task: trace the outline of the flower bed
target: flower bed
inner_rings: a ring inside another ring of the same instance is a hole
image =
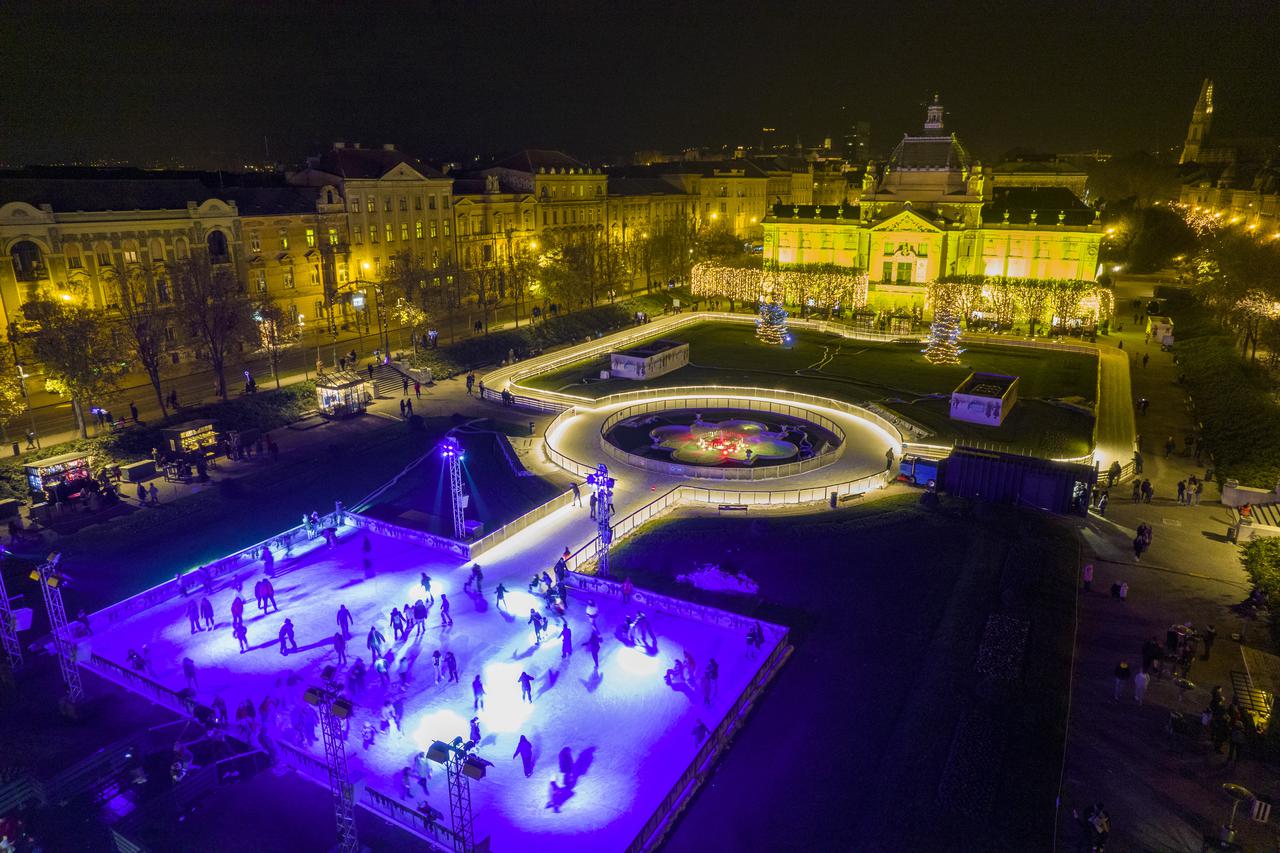
[[[1030,623],[1026,620],[997,614],[988,617],[975,665],[976,672],[998,682],[1012,682],[1020,676],[1028,638]]]

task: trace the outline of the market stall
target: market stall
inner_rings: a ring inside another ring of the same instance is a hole
[[[167,456],[179,457],[192,461],[199,459],[212,459],[217,453],[217,439],[212,420],[198,420],[183,423],[161,431]]]
[[[33,494],[43,496],[50,496],[55,493],[60,501],[74,500],[79,497],[91,479],[88,455],[82,453],[72,452],[28,463],[24,467],[30,489]]]
[[[373,398],[372,385],[364,375],[349,371],[324,373],[316,381],[317,404],[320,411],[327,417],[343,417],[363,413]]]

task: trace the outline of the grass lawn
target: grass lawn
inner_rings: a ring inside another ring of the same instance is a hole
[[[885,498],[855,509],[769,518],[700,516],[655,524],[614,552],[614,572],[636,583],[790,625],[795,651],[710,781],[674,830],[666,850],[747,849],[907,850],[1042,849],[1051,832],[1065,726],[1077,550],[1069,529],[1046,517],[952,500],[930,511],[911,494]],[[1000,685],[979,676],[974,666],[989,614],[1006,614],[1031,622],[1023,666],[1015,683]],[[761,585],[758,599],[692,590],[673,578],[703,560],[744,571]],[[985,731],[999,748],[974,751],[974,734]]]
[[[1095,358],[1073,353],[1006,347],[971,347],[964,352],[962,365],[943,368],[926,363],[917,344],[888,344],[853,341],[818,333],[795,331],[793,345],[782,349],[759,343],[748,325],[708,322],[680,330],[674,337],[691,343],[691,365],[643,384],[624,379],[598,380],[599,372],[609,366],[607,358],[590,359],[529,380],[531,386],[599,397],[643,386],[661,387],[722,384],[785,389],[855,402],[878,401],[946,437],[1007,443],[1046,455],[1083,455],[1091,448],[1093,417],[1054,405],[1045,400],[1075,397],[1094,402],[1097,388],[1097,367]],[[948,395],[972,370],[1020,376],[1019,402],[1003,426],[992,428],[950,421],[948,399],[932,395]]]

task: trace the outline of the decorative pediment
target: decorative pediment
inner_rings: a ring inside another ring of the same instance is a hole
[[[423,175],[405,163],[399,163],[380,178],[380,180],[401,180],[424,181],[428,179]]]
[[[942,229],[919,214],[912,210],[905,210],[871,227],[871,231],[913,232],[930,233],[941,233]]]

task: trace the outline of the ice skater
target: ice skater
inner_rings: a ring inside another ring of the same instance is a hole
[[[233,599],[231,605],[231,619],[233,625],[239,624],[243,624],[244,599],[238,594]]]
[[[403,605],[402,616],[404,621],[403,634],[403,640],[408,641],[410,631],[414,628],[414,614],[413,610],[408,602]]]
[[[279,631],[280,651],[281,655],[286,655],[286,641],[291,651],[298,652],[298,647],[294,634],[294,627],[291,619],[286,618]]]
[[[190,633],[193,634],[202,631],[199,620],[200,618],[199,607],[196,600],[192,599],[188,603],[186,610],[186,615],[189,621],[190,627]]]
[[[534,678],[526,672],[522,672],[517,680],[521,685],[521,695],[522,701],[526,700],[530,703],[533,704],[532,685]]]
[[[572,652],[572,632],[569,625],[565,624],[561,632],[562,646],[562,659],[570,658]]]
[[[338,611],[336,620],[341,632],[345,638],[350,638],[351,634],[350,629],[353,623],[353,616],[343,603]]]
[[[433,652],[432,656],[433,666],[435,674],[435,679],[434,683],[439,684],[443,677],[442,668],[442,655],[439,649],[438,649]]]
[[[464,583],[463,588],[464,592],[470,592],[473,588],[477,594],[481,592],[480,585],[482,578],[482,572],[479,563],[473,565],[469,577]]]
[[[216,626],[213,605],[208,597],[203,597],[200,602],[200,613],[203,623],[209,630],[213,630]]]
[[[274,556],[269,546],[264,544],[263,549],[262,557],[264,568],[264,573],[268,576],[273,575],[274,563]]]
[[[495,601],[495,607],[505,610],[507,609],[505,596],[506,592],[505,586],[500,582],[496,588]]]
[[[473,680],[472,686],[473,692],[473,711],[477,711],[484,708],[484,697],[485,693],[481,677],[478,673]],[[475,721],[473,720],[471,725],[475,726]],[[479,740],[473,736],[472,740]]]
[[[592,657],[595,670],[598,671],[599,667],[599,653],[602,643],[602,639],[600,633],[593,629],[591,636],[583,645],[589,650]]]
[[[334,649],[337,655],[338,665],[344,665],[347,663],[346,644],[346,638],[340,630],[334,633],[333,641]]]
[[[414,604],[412,613],[413,617],[415,633],[415,638],[420,638],[425,635],[426,625],[426,621],[429,614],[427,606],[422,599],[418,599]]]
[[[703,681],[704,705],[710,705],[717,691],[719,667],[718,662],[713,658],[709,658],[704,672]]]
[[[260,579],[254,583],[254,592],[256,605],[261,612],[265,610],[263,587],[264,581]]]
[[[519,739],[518,745],[512,757],[521,757],[524,773],[527,778],[531,776],[534,768],[533,746],[526,736],[522,734]]]
[[[247,638],[247,629],[244,623],[241,621],[233,624],[233,634],[237,640],[239,645],[239,652],[242,654],[249,650],[249,644]]]
[[[376,625],[372,625],[368,633],[366,643],[367,647],[371,652],[371,664],[375,662],[381,655],[386,642],[385,637],[378,629]]]
[[[450,605],[446,594],[442,593],[440,599],[441,627],[453,626],[453,620],[449,613]]]
[[[469,739],[474,743],[478,745],[482,738],[480,730],[478,717],[472,717],[469,722]],[[480,707],[484,707],[482,701]],[[479,676],[477,676],[477,681],[479,680]],[[481,691],[481,696],[483,695],[483,691]]]
[[[424,591],[425,598],[429,606],[431,606],[435,603],[435,599],[431,591],[432,578],[424,572],[420,575],[420,583]]]
[[[448,674],[448,680],[455,683],[459,681],[457,662],[453,652],[451,650],[445,653],[444,664]]]
[[[182,661],[182,669],[187,687],[191,689],[197,689],[198,685],[197,677],[194,662],[190,657],[184,657]]]
[[[267,611],[266,606],[269,603],[274,611],[278,612],[278,605],[275,598],[275,590],[269,579],[265,578],[262,580],[263,608],[264,615]]]
[[[393,631],[394,641],[399,641],[404,630],[404,618],[399,609],[393,607],[389,614],[389,620]]]
[[[527,623],[533,626],[535,637],[535,644],[540,645],[542,641],[542,618],[535,608],[531,608],[529,618]]]

